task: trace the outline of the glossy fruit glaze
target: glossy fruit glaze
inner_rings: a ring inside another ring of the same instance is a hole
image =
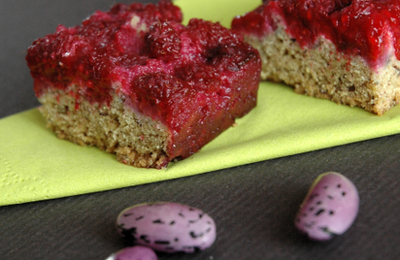
[[[322,36],[332,41],[339,51],[352,55],[359,55],[365,59],[372,68],[385,63],[388,56],[394,53],[399,60],[400,58],[400,1],[396,0],[322,0],[318,1],[312,0],[282,0],[278,1],[264,0],[262,5],[252,12],[233,20],[232,25],[234,29],[261,37],[277,28],[274,19],[277,15],[284,18],[286,29],[290,36],[303,47],[313,47],[317,38]]]
[[[243,37],[217,24],[193,18],[186,27],[181,24],[182,16],[180,10],[169,1],[162,1],[157,5],[134,4],[130,5],[117,4],[108,12],[96,12],[79,26],[68,28],[60,25],[55,33],[36,40],[29,49],[26,57],[34,82],[36,95],[40,96],[48,87],[55,87],[66,91],[74,83],[80,88],[76,93],[72,93],[76,98],[77,109],[82,98],[91,102],[109,105],[112,99],[111,94],[114,90],[120,95],[137,111],[163,123],[171,131],[171,137],[168,154],[171,158],[180,157],[185,158],[196,151],[234,123],[235,118],[243,116],[255,106],[261,63],[258,53],[249,45],[243,42]]]

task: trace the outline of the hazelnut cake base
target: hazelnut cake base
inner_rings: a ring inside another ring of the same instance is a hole
[[[70,28],[59,26],[56,32],[37,40],[29,47],[26,59],[34,81],[35,93],[42,105],[40,109],[48,124],[60,138],[72,141],[81,145],[92,145],[117,155],[117,160],[125,164],[146,168],[165,168],[170,161],[184,159],[196,152],[222,132],[234,124],[236,118],[243,116],[255,107],[261,67],[261,60],[257,51],[243,40],[242,36],[218,24],[194,18],[185,26],[181,24],[182,15],[178,7],[174,6],[171,1],[162,0],[157,4],[117,4],[107,12],[97,11],[80,25]]]
[[[400,30],[394,25],[399,19],[400,4],[395,1],[335,1],[331,0],[318,3],[306,0],[297,1],[288,0],[266,1],[254,11],[234,19],[231,27],[243,34],[246,41],[259,51],[262,59],[262,67],[261,78],[269,81],[282,82],[293,87],[297,93],[319,98],[331,100],[339,104],[360,107],[377,115],[381,115],[400,102],[400,75],[399,46],[396,40],[400,35]]]
[[[59,90],[48,91],[39,97],[39,101],[44,105],[39,108],[41,112],[47,121],[47,126],[55,132],[58,138],[68,140],[83,146],[86,145],[96,146],[105,151],[116,154],[117,160],[125,164],[143,168],[151,167],[156,168],[160,168],[165,167],[169,160],[165,152],[167,149],[169,133],[167,129],[161,124],[147,116],[141,115],[128,106],[124,106],[124,100],[120,97],[114,96],[112,101],[109,105],[103,106],[96,104],[94,105],[87,101],[81,101],[78,109],[75,108],[76,102],[74,97],[63,91]]]

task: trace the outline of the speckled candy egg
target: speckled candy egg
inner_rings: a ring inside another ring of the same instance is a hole
[[[203,250],[211,246],[214,242],[216,238],[216,228],[214,220],[208,215],[200,210],[183,204],[167,202],[157,202],[137,205],[126,209],[119,214],[117,221],[117,228],[119,233],[123,236],[134,241],[134,243],[150,247],[158,251],[173,253],[181,251],[189,253],[198,250]]]
[[[358,192],[354,184],[348,178],[338,173],[330,172],[319,175],[312,185],[305,199],[302,204],[296,217],[295,224],[298,230],[308,235],[311,240],[324,241],[329,240],[336,235],[340,235],[349,229],[357,216],[359,205],[359,197]]]
[[[105,260],[157,260],[157,256],[153,250],[151,248],[143,246],[135,246],[133,247],[128,247],[121,250],[112,255]]]

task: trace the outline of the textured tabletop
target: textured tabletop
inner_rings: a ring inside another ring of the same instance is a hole
[[[192,254],[158,254],[159,259],[193,260],[292,259],[400,259],[400,191],[398,174],[400,167],[400,135],[395,135],[251,164],[179,179],[90,194],[24,204],[0,207],[0,259],[105,259],[112,253],[124,247],[126,242],[118,236],[115,227],[116,218],[120,211],[131,205],[153,201],[175,201],[202,209],[215,219],[217,226],[217,239],[214,245],[206,251]],[[21,0],[11,1],[0,0],[0,119],[34,107],[38,105],[32,89],[32,83],[24,58],[26,49],[34,39],[54,31],[59,23],[69,26],[75,25],[97,9],[106,10],[116,1],[107,0],[77,1],[43,0],[25,1]],[[343,235],[325,243],[311,242],[297,232],[293,223],[295,215],[311,183],[316,176],[327,171],[337,171],[347,176],[357,186],[360,197],[360,211],[353,226]],[[0,168],[0,178],[6,173]]]

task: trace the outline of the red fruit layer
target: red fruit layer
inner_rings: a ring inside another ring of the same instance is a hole
[[[264,0],[262,5],[254,11],[233,20],[231,27],[244,33],[249,33],[261,37],[271,32],[277,27],[272,20],[272,17],[277,14],[284,18],[287,33],[303,47],[312,47],[318,37],[324,37],[334,43],[339,51],[352,55],[360,55],[374,68],[386,62],[387,56],[392,54],[393,48],[397,59],[400,59],[400,1],[396,0],[323,0],[319,1],[311,0],[282,0],[278,1]]]
[[[225,28],[220,25],[198,19],[192,19],[187,26],[181,25],[182,16],[180,10],[168,1],[161,1],[157,6],[150,4],[115,5],[109,12],[97,12],[78,26],[71,28],[59,26],[55,33],[35,41],[28,51],[26,59],[35,83],[35,92],[38,97],[50,86],[65,90],[73,83],[80,87],[79,92],[85,99],[93,103],[110,104],[112,88],[118,87],[117,92],[124,96],[135,110],[163,123],[170,130],[172,137],[169,144],[168,153],[170,159],[177,157],[185,158],[192,154],[234,123],[235,118],[243,116],[255,106],[261,65],[260,58],[257,51],[242,41],[242,37]],[[77,108],[81,97],[76,95]],[[142,24],[148,28],[142,32]],[[133,16],[140,16],[140,21]]]

